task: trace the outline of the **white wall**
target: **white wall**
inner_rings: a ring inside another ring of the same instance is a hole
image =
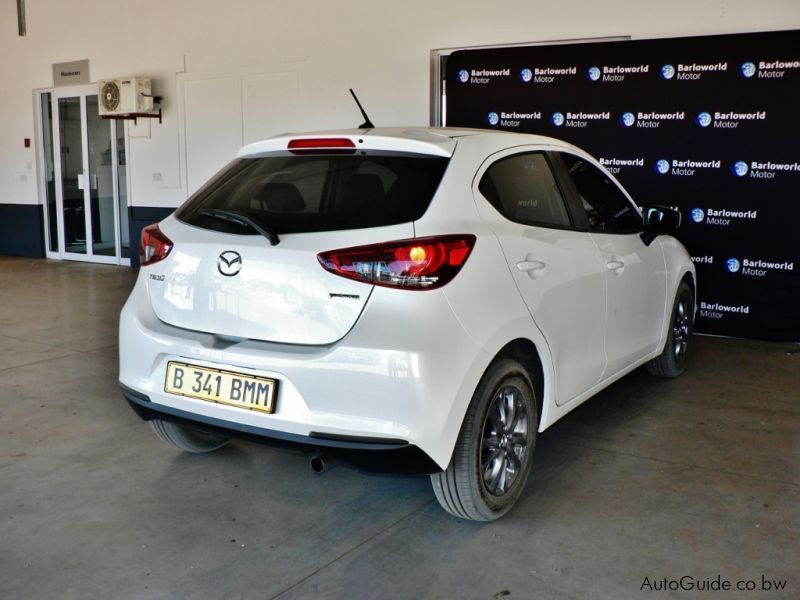
[[[89,58],[91,79],[143,74],[153,78],[154,93],[164,96],[164,124],[153,122],[137,127],[130,142],[131,205],[176,207],[185,197],[182,149],[187,134],[178,114],[187,83],[222,74],[296,73],[296,104],[288,110],[285,98],[280,102],[286,123],[267,108],[251,118],[265,133],[356,126],[361,119],[346,89],[354,86],[376,125],[413,125],[428,124],[429,50],[436,48],[627,35],[637,38],[696,35],[800,28],[800,0],[574,0],[570,3],[532,0],[491,2],[473,0],[303,0],[292,2],[273,0],[168,0],[161,2],[125,2],[118,0],[42,0],[27,3],[28,37],[18,37],[14,1],[0,2],[0,74],[4,83],[0,95],[0,203],[37,203],[34,149],[23,149],[23,138],[34,138],[32,90],[52,86],[51,63]]]

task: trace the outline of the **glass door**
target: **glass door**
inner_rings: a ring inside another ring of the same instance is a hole
[[[67,87],[42,94],[42,127],[47,199],[45,203],[48,250],[49,257],[116,264],[129,264],[130,250],[128,228],[124,125],[121,121],[103,119],[99,116],[97,90],[95,86]]]

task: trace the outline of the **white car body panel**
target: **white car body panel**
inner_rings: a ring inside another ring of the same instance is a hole
[[[531,227],[505,220],[476,190],[480,175],[496,155],[531,150],[557,150],[578,154],[606,172],[596,161],[578,149],[545,137],[471,130],[425,129],[383,129],[368,131],[324,132],[282,136],[243,147],[240,158],[284,150],[291,138],[348,137],[361,148],[453,157],[427,212],[418,221],[385,227],[321,233],[281,235],[281,244],[272,248],[262,236],[237,236],[196,228],[169,216],[160,226],[176,246],[166,259],[143,269],[120,318],[120,383],[149,398],[152,405],[267,432],[283,432],[308,437],[311,433],[402,440],[421,448],[442,470],[448,465],[470,399],[486,369],[503,347],[517,339],[534,345],[543,373],[540,432],[605,386],[661,353],[667,337],[670,311],[678,284],[688,274],[694,283],[694,267],[684,248],[675,239],[661,235],[646,247],[639,236],[613,236],[563,229]],[[317,252],[402,239],[455,233],[476,235],[475,247],[457,277],[440,289],[414,291],[376,286],[331,274],[318,265]],[[279,382],[276,413],[266,414],[165,393],[166,363],[171,360],[273,378]],[[218,255],[227,249],[242,253],[242,279],[228,288],[212,283]],[[537,280],[514,269],[516,262],[530,259],[547,263]],[[620,275],[605,266],[618,258],[625,264]],[[331,298],[330,293],[341,293],[359,298]],[[258,273],[244,274],[250,263]],[[259,316],[266,305],[270,319]],[[264,281],[274,289],[264,294]],[[562,318],[559,308],[575,319]]]
[[[607,365],[602,378],[612,375],[653,352],[660,342],[661,323],[667,298],[666,277],[663,253],[659,244],[644,245],[639,234],[619,235],[591,233],[591,237],[599,250],[605,272],[607,305],[605,346]]]
[[[557,404],[568,402],[599,382],[606,368],[606,357],[604,348],[606,312],[606,281],[596,250],[586,236],[576,232],[515,225],[516,231],[506,232],[498,230],[497,234],[505,251],[509,269],[534,321],[548,340],[556,377],[554,384]],[[519,270],[528,262],[538,266],[532,271]]]
[[[447,466],[455,436],[443,434],[442,425],[449,420],[453,398],[462,381],[478,379],[483,371],[470,373],[473,361],[484,368],[489,359],[466,333],[441,293],[409,293],[403,290],[376,288],[355,329],[339,344],[320,346],[298,346],[246,340],[230,347],[213,335],[184,330],[159,321],[147,302],[141,278],[123,309],[120,325],[120,346],[125,353],[120,372],[121,383],[146,395],[156,404],[225,421],[233,421],[257,428],[281,431],[306,436],[315,431],[338,435],[368,436],[403,439],[424,449],[438,464]],[[276,414],[265,414],[165,393],[163,388],[169,359],[274,378],[280,382]],[[431,336],[429,321],[416,318],[419,312],[436,315],[436,336]],[[452,344],[453,351],[441,352],[442,341]],[[460,421],[454,428],[456,436]]]
[[[315,255],[321,250],[414,237],[412,224],[356,230],[283,235],[279,245],[273,246],[262,236],[228,234],[186,226],[172,216],[163,221],[162,230],[176,245],[168,257],[151,268],[147,286],[155,313],[164,322],[187,329],[199,329],[220,335],[292,344],[330,344],[342,338],[356,322],[371,293],[371,286],[334,275],[322,269]],[[232,250],[242,254],[241,271],[233,277],[221,276],[218,270],[218,260],[221,253]]]
[[[553,384],[558,404],[566,403],[600,382],[606,366],[604,343],[606,308],[606,283],[605,272],[592,239],[586,233],[565,229],[538,227],[512,222],[499,213],[481,194],[477,185],[487,168],[496,161],[518,153],[542,151],[542,147],[518,147],[493,154],[484,161],[474,180],[473,193],[480,216],[491,228],[501,244],[509,271],[533,319],[550,343],[550,353],[555,365],[556,378]],[[531,270],[522,270],[527,262],[538,266]],[[594,300],[587,304],[587,298]]]

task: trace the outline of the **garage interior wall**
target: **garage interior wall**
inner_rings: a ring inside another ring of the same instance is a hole
[[[33,90],[52,87],[52,63],[89,59],[91,80],[136,75],[152,77],[154,94],[163,96],[164,121],[128,122],[130,205],[147,218],[177,206],[210,174],[225,163],[243,143],[281,132],[358,126],[362,119],[346,89],[354,87],[373,121],[380,126],[428,124],[430,49],[630,35],[635,39],[800,28],[800,3],[796,0],[762,0],[755,8],[751,0],[681,0],[650,2],[577,0],[569,4],[539,1],[487,3],[470,0],[371,2],[364,0],[281,2],[274,0],[175,0],[154,4],[115,2],[41,0],[26,3],[27,36],[18,37],[16,2],[0,3],[0,73],[3,83],[0,108],[0,254],[43,255],[42,214],[37,184],[36,133]],[[25,137],[33,140],[30,148],[23,147]]]

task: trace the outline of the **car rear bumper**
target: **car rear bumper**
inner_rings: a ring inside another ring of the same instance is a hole
[[[244,424],[207,417],[155,404],[146,396],[121,385],[122,393],[135,413],[145,421],[159,419],[174,422],[183,426],[232,438],[241,439],[283,449],[301,452],[306,454],[323,455],[342,460],[365,472],[410,475],[421,475],[442,471],[431,458],[417,447],[403,440],[372,438],[358,438],[351,436],[333,437],[314,431],[308,437],[274,430],[256,428]]]
[[[222,339],[211,334],[174,327],[160,321],[153,312],[141,277],[122,311],[120,322],[120,384],[135,411],[145,419],[166,418],[224,430],[233,436],[294,445],[302,449],[329,448],[345,454],[363,453],[408,456],[409,466],[395,465],[388,472],[431,472],[445,468],[449,462],[466,407],[490,359],[465,332],[443,294],[376,288],[356,325],[342,340],[327,346],[298,346],[249,340]],[[275,413],[269,414],[164,392],[167,362],[174,361],[275,379],[278,383]],[[368,462],[343,457],[369,471]],[[425,457],[422,469],[413,455],[419,453]]]

